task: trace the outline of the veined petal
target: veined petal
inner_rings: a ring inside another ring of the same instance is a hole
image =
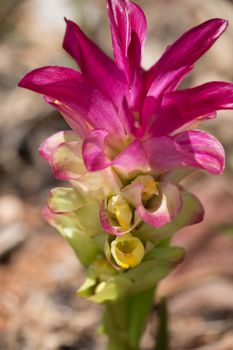
[[[158,136],[165,135],[170,133],[184,125],[197,119],[200,120],[204,117],[212,115],[218,110],[233,109],[233,84],[224,82],[211,82],[196,87],[179,91],[170,92],[165,94],[161,106],[162,110],[157,119],[152,127],[153,131],[153,135]]]
[[[160,183],[160,187],[159,189],[161,198],[157,201],[156,206],[152,209],[146,209],[143,204],[144,203],[139,204],[137,208],[137,212],[141,219],[154,227],[158,228],[171,222],[176,216],[182,208],[182,199],[181,192],[178,186],[174,184],[168,183]]]
[[[62,180],[76,180],[87,172],[83,161],[82,154],[82,143],[75,141],[71,142],[67,142],[60,144],[55,151],[53,155],[52,162],[51,167],[52,165],[52,170],[56,178]]]
[[[129,81],[133,83],[135,71],[139,68],[141,61],[142,50],[145,42],[147,25],[145,15],[139,6],[127,0],[108,0],[108,6],[113,46],[115,60],[119,67],[124,70]]]
[[[130,23],[129,4],[129,0],[108,0],[108,10],[110,21],[110,27],[112,36],[113,48],[114,52],[115,60],[121,69],[125,69],[127,64],[126,61],[127,57],[127,53],[131,38],[131,27]]]
[[[60,112],[64,119],[71,128],[73,130],[82,138],[83,138],[90,132],[91,128],[91,127],[80,114],[76,111],[63,104],[59,101],[54,100],[54,99],[47,96],[45,96],[45,101]]]
[[[136,139],[135,141],[134,141],[123,151],[113,160],[112,165],[117,171],[120,175],[126,178],[132,178],[136,176],[142,172],[145,173],[149,172],[150,168],[148,162],[147,155],[140,141]]]
[[[217,174],[221,174],[224,170],[225,160],[225,154],[224,149],[222,145],[216,138],[209,134],[203,131],[195,130],[191,130],[189,131],[185,131],[175,136],[174,139],[181,147],[184,152],[188,154],[193,156],[195,161],[199,167],[206,170],[211,173]]]
[[[98,129],[100,130],[95,130],[89,133],[87,137],[85,139],[83,143],[82,151],[83,153],[83,158],[86,166],[89,171],[95,171],[100,170],[105,168],[111,164],[111,160],[109,160],[105,153],[105,150],[107,147],[105,140],[108,135],[108,132],[104,130]]]
[[[193,129],[197,129],[202,121],[206,121],[211,119],[215,119],[217,116],[217,112],[204,116],[200,117],[191,121],[191,122],[186,123],[179,128],[173,131],[170,135],[171,136],[173,136],[184,131],[192,130]]]
[[[128,55],[131,68],[132,69],[136,70],[139,66],[140,67],[142,55],[146,38],[147,30],[147,23],[146,18],[141,8],[136,4],[130,1],[129,6],[130,15],[131,29],[131,39],[130,44],[128,50]]]
[[[51,190],[50,194],[48,198],[48,207],[55,213],[61,213],[72,212],[76,210],[85,205],[85,201],[78,191],[71,187],[59,187]]]
[[[148,71],[146,79],[146,84],[147,90],[150,88],[151,84],[156,82],[163,72],[165,74],[170,71],[173,71],[182,67],[191,67],[215,42],[226,29],[228,24],[225,20],[216,18],[207,21],[195,27],[188,31],[184,34],[173,44],[169,46],[157,63]],[[171,81],[174,79],[171,75]]]
[[[65,142],[74,141],[79,141],[79,137],[72,131],[67,130],[69,131],[61,131],[54,134],[46,139],[41,145],[39,149],[40,156],[51,164],[53,159],[53,155],[55,151],[59,146]]]
[[[116,152],[118,152],[117,148],[121,148],[124,141],[118,140],[114,141],[115,135],[110,135],[104,130],[99,129],[91,132],[89,134],[84,141],[83,146],[83,156],[86,166],[89,171],[97,171],[105,168],[111,166],[115,168],[120,175],[126,178],[131,178],[137,175],[141,172],[147,172],[150,170],[145,151],[140,141],[136,139],[114,158]],[[114,150],[114,145],[117,147]]]
[[[64,49],[75,59],[84,75],[89,79],[105,94],[117,105],[121,102],[124,95],[127,95],[127,83],[123,73],[107,55],[92,41],[85,35],[78,25],[71,21],[66,19],[66,31],[63,44]]]
[[[102,128],[119,134],[124,133],[124,130],[113,103],[106,97],[80,73],[72,69],[63,67],[50,66],[33,70],[29,73],[20,81],[19,86],[23,87],[42,94],[54,99],[58,104],[60,103],[73,111],[77,111],[78,115],[84,119],[86,123],[90,124],[94,128],[98,128],[100,124]]]
[[[186,131],[179,134],[172,138],[168,137],[152,138],[145,141],[144,146],[147,153],[150,166],[155,173],[161,173],[180,168],[200,168],[206,170],[211,173],[217,174],[222,173],[224,166],[224,149],[217,139],[205,132],[196,130],[192,130],[190,131]],[[166,150],[166,157],[164,157],[164,153]]]

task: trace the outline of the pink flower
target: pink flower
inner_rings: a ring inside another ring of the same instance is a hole
[[[36,69],[29,73],[20,81],[19,85],[44,95],[47,102],[60,111],[69,125],[82,140],[81,144],[73,139],[55,143],[54,149],[47,154],[48,142],[41,149],[41,155],[52,164],[55,175],[59,178],[78,181],[86,172],[95,172],[109,167],[113,168],[124,182],[135,189],[138,198],[128,202],[136,208],[134,215],[156,227],[160,227],[172,221],[182,208],[182,189],[176,184],[182,176],[180,170],[200,168],[214,174],[222,174],[224,167],[224,151],[220,143],[212,136],[205,132],[192,129],[194,124],[206,118],[213,118],[218,110],[233,109],[233,84],[225,82],[211,82],[190,89],[176,90],[180,83],[193,67],[195,62],[209,49],[226,29],[227,21],[220,19],[211,19],[195,27],[187,32],[166,50],[158,61],[146,72],[141,66],[141,59],[147,31],[146,19],[141,9],[135,4],[127,0],[108,0],[108,7],[114,55],[114,61],[105,54],[95,43],[90,40],[74,22],[66,20],[67,27],[63,47],[78,63],[80,72],[69,68],[52,66]],[[149,211],[143,200],[143,184],[130,183],[142,174],[151,174],[158,183],[160,198]],[[114,229],[106,212],[108,203],[102,204],[101,218],[104,228],[111,233],[118,234],[127,232],[139,222],[135,217],[128,229]],[[83,158],[85,165],[74,166],[72,172],[67,158],[54,158],[54,153],[58,146],[67,148],[74,157]],[[121,194],[125,199],[127,190],[122,187]]]

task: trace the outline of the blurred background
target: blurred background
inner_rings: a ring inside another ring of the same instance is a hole
[[[0,0],[0,231],[0,350],[65,350],[104,349],[104,340],[96,334],[99,317],[99,307],[75,297],[75,291],[83,280],[83,272],[70,248],[57,233],[44,222],[41,211],[49,189],[58,184],[53,178],[48,165],[38,157],[38,147],[45,138],[57,131],[69,128],[58,114],[45,104],[41,96],[17,87],[17,82],[29,70],[45,65],[75,65],[61,47],[65,27],[63,16],[74,20],[111,55],[111,48],[105,0]],[[200,198],[206,209],[205,222],[179,232],[174,239],[174,243],[184,246],[187,252],[185,261],[174,273],[164,280],[159,289],[159,297],[167,296],[169,301],[171,350],[233,350],[233,116],[233,112],[221,112],[216,120],[203,124],[203,128],[209,131],[221,140],[226,150],[227,163],[224,175],[216,177],[199,172],[186,179],[185,186]],[[213,17],[221,17],[229,20],[229,29],[209,52],[199,61],[194,70],[184,82],[184,86],[192,86],[212,80],[233,81],[233,0],[145,0],[136,2],[143,7],[148,19],[148,36],[143,65],[148,68],[160,55],[167,45],[192,26]],[[143,342],[143,349],[151,350],[157,324],[156,317],[156,303]]]

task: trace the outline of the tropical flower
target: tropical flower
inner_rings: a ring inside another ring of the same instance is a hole
[[[198,168],[216,174],[222,173],[224,168],[224,151],[222,145],[210,134],[194,129],[194,125],[207,118],[213,118],[219,109],[233,109],[233,84],[225,82],[212,82],[184,90],[176,90],[180,83],[193,67],[195,62],[209,49],[226,29],[227,21],[220,19],[211,19],[195,27],[187,32],[166,50],[161,57],[149,70],[145,71],[141,66],[142,53],[146,37],[147,24],[144,14],[136,4],[127,0],[108,0],[108,8],[114,55],[114,61],[83,33],[79,26],[70,20],[66,20],[66,30],[63,47],[78,63],[80,71],[64,67],[50,66],[33,70],[22,79],[19,85],[44,95],[46,101],[60,112],[73,130],[54,135],[41,146],[40,153],[49,162],[56,177],[63,180],[69,180],[78,190],[96,198],[101,202],[100,216],[103,230],[115,235],[126,234],[135,229],[141,221],[158,228],[169,225],[183,209],[185,192],[178,184],[182,177],[192,170]],[[192,206],[200,209],[184,221],[186,225],[200,221],[203,216],[203,210],[196,198],[192,196]]]
[[[177,90],[180,83],[193,67],[195,62],[208,50],[226,29],[228,23],[221,19],[209,20],[188,31],[164,52],[161,58],[147,71],[140,67],[147,26],[144,14],[138,6],[129,0],[107,0],[114,55],[114,60],[107,56],[95,43],[90,40],[74,22],[66,19],[66,30],[63,47],[78,63],[80,71],[64,67],[50,66],[33,70],[20,81],[19,85],[44,95],[46,101],[60,112],[72,130],[58,132],[45,140],[38,152],[49,163],[56,179],[69,181],[71,187],[58,187],[51,190],[43,214],[46,219],[69,243],[85,270],[85,280],[76,293],[96,303],[105,304],[102,329],[109,337],[109,349],[137,349],[152,302],[155,289],[160,281],[170,273],[184,258],[184,249],[171,245],[171,235],[185,226],[200,222],[203,218],[204,210],[199,200],[180,185],[180,181],[194,169],[202,169],[214,174],[222,174],[224,167],[224,150],[218,140],[206,132],[194,129],[202,120],[214,118],[219,109],[233,109],[233,83],[212,82],[188,89]]]

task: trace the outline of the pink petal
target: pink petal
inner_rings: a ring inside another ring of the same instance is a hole
[[[171,222],[176,216],[182,208],[182,199],[181,192],[178,186],[170,183],[161,183],[160,186],[161,198],[159,206],[154,209],[155,210],[150,210],[145,208],[142,203],[137,207],[137,212],[141,219],[145,222],[157,228],[158,228]]]
[[[109,166],[113,166],[121,176],[125,178],[132,178],[136,176],[141,172],[146,173],[150,171],[146,153],[140,141],[136,139],[120,153],[114,158],[114,147],[116,144],[116,151],[122,147],[124,141],[120,140],[116,140],[114,143],[114,135],[110,135],[104,130],[98,129],[100,130],[95,130],[89,133],[85,139],[83,145],[83,155],[84,161],[86,166],[89,171],[95,171],[103,169]],[[112,160],[110,159],[115,158]]]
[[[108,135],[108,132],[104,130],[98,129],[100,130],[95,130],[89,133],[87,137],[85,139],[83,143],[82,151],[83,153],[83,157],[86,167],[89,171],[95,171],[100,170],[105,168],[111,164],[111,162],[105,154],[105,150],[107,147],[105,140]]]
[[[147,25],[145,16],[142,10],[135,4],[127,0],[108,0],[108,4],[110,23],[112,38],[115,60],[119,67],[124,70],[128,79],[132,82],[134,78],[135,71],[139,68],[141,61],[142,50],[145,42]]]
[[[75,112],[94,128],[98,128],[101,124],[102,128],[119,134],[124,132],[122,124],[111,101],[109,100],[81,74],[75,70],[63,67],[50,67],[52,66],[36,69],[29,73],[20,81],[19,86],[38,92],[47,96],[64,105],[69,109]]]
[[[148,71],[146,81],[147,91],[153,82],[154,85],[157,79],[161,79],[161,75],[171,71],[172,72],[182,67],[191,68],[196,61],[209,49],[226,29],[228,24],[225,20],[216,18],[207,21],[195,27],[188,31],[184,34],[173,44],[169,46],[158,62]],[[173,81],[176,85],[176,80],[171,73],[171,82]]]
[[[206,121],[211,119],[215,119],[217,116],[217,112],[204,116],[200,117],[184,124],[182,126],[175,130],[171,133],[170,132],[170,136],[173,136],[184,131],[192,130],[193,129],[197,129],[202,121]]]
[[[129,93],[130,91],[128,102],[129,100],[129,105],[132,111],[140,111],[143,101],[142,95],[143,97],[144,79],[144,70],[141,68],[139,68],[136,73],[135,73],[133,82],[129,89]]]
[[[209,134],[203,131],[193,130],[185,131],[179,134],[174,137],[175,142],[177,142],[185,153],[193,156],[195,161],[199,167],[206,170],[211,173],[215,174],[219,174],[223,173],[224,169],[225,161],[225,153],[224,149],[222,145],[216,138]]]
[[[218,174],[223,172],[224,166],[224,151],[222,146],[217,139],[206,132],[195,130],[180,133],[173,138],[169,137],[151,138],[144,142],[144,146],[148,157],[149,163],[153,171],[158,174],[173,170],[175,169],[188,167],[204,169],[211,173]]]
[[[151,235],[155,235],[155,239],[161,237],[161,238],[174,233],[186,226],[187,226],[199,223],[203,220],[204,214],[204,209],[202,205],[197,197],[190,193],[185,191],[181,191],[183,204],[181,209],[177,215],[172,221],[172,222],[154,230],[148,225],[141,228],[142,232],[147,232]]]
[[[128,54],[131,70],[131,76],[133,73],[133,71],[140,67],[142,55],[146,38],[147,30],[147,23],[146,18],[142,10],[139,6],[132,2],[130,2],[129,5],[130,14],[131,28],[131,41],[128,50]]]
[[[48,161],[56,178],[62,180],[74,180],[85,174],[86,170],[85,166],[83,162],[81,150],[82,150],[82,144],[77,136],[74,132],[70,131],[62,131],[53,135],[46,139],[39,149],[40,156]]]
[[[127,60],[127,56],[129,44],[130,44],[131,36],[130,16],[128,8],[129,4],[129,1],[119,0],[108,0],[108,10],[110,22],[110,26],[112,38],[113,48],[115,60],[118,66],[126,72],[127,78],[129,74],[129,68]]]
[[[122,176],[126,178],[132,178],[136,176],[142,172],[142,173],[146,173],[150,170],[148,162],[147,155],[140,141],[136,139],[135,141],[134,141],[123,151],[113,160],[112,165],[121,175]]]
[[[76,60],[83,74],[87,77],[103,92],[118,105],[122,100],[123,95],[127,93],[127,86],[125,78],[122,72],[108,56],[93,42],[83,33],[79,26],[70,20],[66,20],[66,31],[63,44],[64,49]]]
[[[148,91],[142,107],[142,125],[143,131],[148,125],[148,121],[150,117],[150,123],[152,123],[151,119],[151,115],[156,111],[156,108],[160,106],[162,97],[164,92],[174,87],[174,81],[180,81],[190,70],[190,68],[185,66],[177,69],[173,71],[165,72],[161,72],[161,74],[157,76],[157,78],[151,85]]]
[[[202,118],[214,114],[217,110],[233,109],[233,83],[217,82],[211,82],[189,89],[172,92],[165,94],[162,103],[162,111],[152,127],[153,131],[153,135],[158,136],[165,135],[170,133],[184,125],[193,121],[198,118]]]
[[[74,132],[70,131],[61,131],[47,138],[42,144],[39,149],[40,156],[51,164],[53,159],[53,155],[56,150],[59,146],[65,142],[70,141],[78,141],[79,139],[77,135]]]
[[[138,207],[142,202],[142,195],[143,189],[144,187],[142,183],[138,182],[131,182],[128,186],[124,187],[121,191],[121,195],[122,195],[124,199],[128,201],[132,207]]]
[[[69,108],[60,102],[58,103],[53,99],[49,97],[45,96],[45,98],[46,102],[55,108],[60,112],[64,119],[71,128],[72,129],[82,138],[84,138],[90,131],[90,125],[86,123],[83,117],[76,111]]]
[[[125,133],[127,135],[130,137],[134,132],[134,119],[131,111],[128,104],[127,100],[124,98],[122,103],[119,107],[118,113],[124,127]]]

